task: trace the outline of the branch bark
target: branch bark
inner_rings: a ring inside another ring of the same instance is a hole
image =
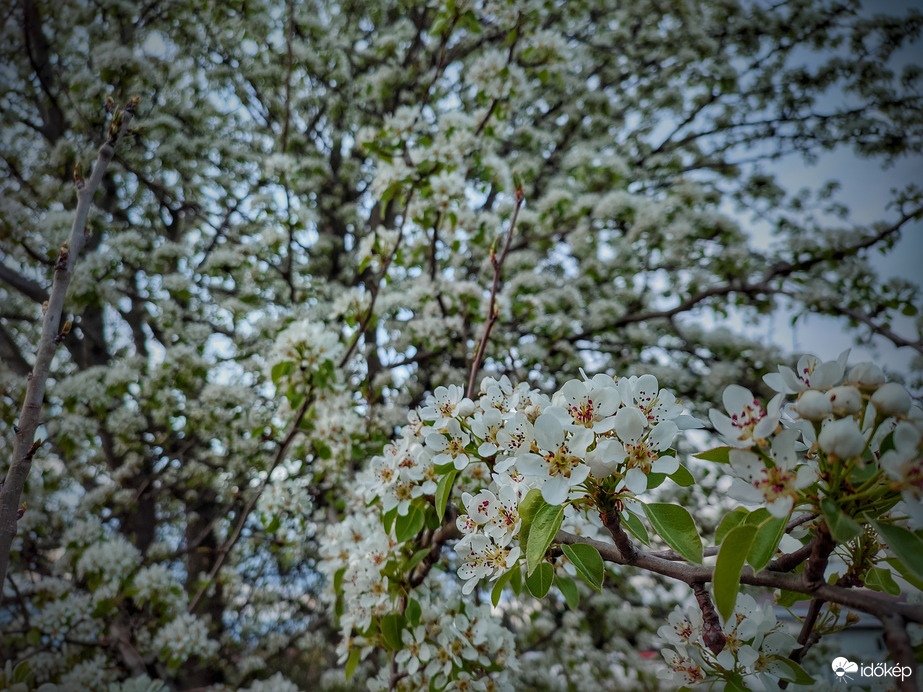
[[[134,96],[123,109],[116,112],[110,125],[108,138],[99,150],[96,163],[89,179],[85,181],[75,173],[75,182],[77,190],[77,208],[68,240],[62,247],[55,265],[54,278],[43,320],[42,331],[34,364],[29,379],[15,437],[10,465],[0,492],[0,585],[4,582],[9,564],[10,552],[16,534],[20,499],[31,469],[32,458],[43,441],[35,439],[43,399],[53,357],[62,338],[61,319],[67,291],[78,257],[86,242],[87,221],[93,197],[114,154],[117,142],[127,134],[139,100]]]
[[[741,583],[750,585],[788,590],[811,595],[822,600],[838,603],[854,610],[871,614],[882,619],[898,616],[909,622],[923,623],[923,605],[904,602],[888,596],[864,590],[852,589],[827,584],[823,584],[815,589],[806,585],[802,575],[765,570],[755,573],[750,567],[746,567],[741,574]],[[688,583],[713,581],[713,568],[668,560],[635,549],[634,558],[626,560],[615,545],[589,538],[581,537],[560,530],[555,537],[555,543],[568,544],[584,543],[597,549],[604,560],[612,563],[632,566]]]

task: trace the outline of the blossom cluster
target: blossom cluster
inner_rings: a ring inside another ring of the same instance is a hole
[[[739,594],[733,613],[725,622],[723,632],[727,642],[718,654],[713,653],[705,643],[703,636],[704,627],[702,613],[694,606],[684,609],[678,605],[668,618],[668,622],[658,629],[658,634],[671,648],[664,648],[663,653],[668,665],[666,673],[673,683],[680,685],[692,685],[717,678],[727,679],[733,675],[763,677],[765,689],[776,689],[778,678],[790,678],[791,671],[783,660],[797,645],[795,638],[784,630],[776,618],[771,601],[758,602],[749,594]]]
[[[727,413],[712,410],[709,417],[724,441],[733,448],[727,454],[734,480],[728,493],[741,501],[764,505],[777,517],[787,516],[798,503],[808,500],[805,490],[820,482],[823,495],[838,501],[850,499],[852,491],[862,483],[865,491],[879,487],[883,493],[898,488],[904,501],[893,515],[905,515],[911,528],[923,527],[923,410],[913,404],[909,392],[899,383],[887,382],[880,366],[864,362],[847,369],[848,350],[835,361],[823,362],[813,356],[802,356],[794,370],[784,365],[763,377],[766,384],[778,393],[765,405],[743,386],[731,385],[725,390],[723,400]],[[786,397],[794,395],[795,401],[786,403]]]
[[[523,550],[516,542],[521,529],[520,502],[532,490],[550,505],[565,505],[568,528],[587,535],[598,528],[576,509],[600,483],[608,485],[618,499],[630,507],[636,495],[647,491],[649,474],[674,474],[680,466],[670,447],[679,430],[699,426],[668,391],[661,390],[654,376],[616,378],[599,375],[571,380],[550,397],[524,382],[514,387],[507,377],[483,379],[477,399],[470,399],[459,386],[438,387],[411,416],[398,439],[386,446],[359,477],[356,504],[344,521],[330,528],[322,552],[324,559],[321,568],[336,587],[330,601],[337,609],[344,638],[340,651],[344,661],[357,648],[366,652],[376,644],[375,625],[397,613],[403,570],[415,568],[406,543],[421,531],[437,529],[441,515],[456,512],[449,500],[454,487],[461,491],[455,523],[461,537],[453,547],[464,595],[470,593],[484,579],[496,580],[518,564]],[[435,626],[436,638],[427,634],[427,625],[419,624],[401,629],[405,647],[397,659],[409,675],[442,675],[455,681],[478,670],[463,657],[436,664],[438,651],[477,646],[478,636],[465,636],[450,647],[444,626]]]

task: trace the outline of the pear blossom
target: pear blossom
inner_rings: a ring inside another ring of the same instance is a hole
[[[427,446],[436,452],[433,463],[437,465],[452,463],[457,470],[463,470],[469,463],[470,459],[465,450],[470,440],[470,436],[462,430],[457,420],[448,418],[445,434],[436,432],[429,433],[425,439]]]
[[[739,449],[731,450],[729,457],[731,469],[737,477],[732,484],[728,492],[730,496],[745,502],[756,503],[766,503],[767,508],[775,517],[785,517],[791,512],[798,492],[817,480],[817,470],[806,464],[799,464],[798,456],[795,451],[795,439],[798,433],[797,429],[787,429],[773,439],[771,456],[775,466],[767,466],[761,458],[750,451]]]
[[[675,472],[679,466],[678,460],[671,456],[660,456],[659,453],[670,447],[678,430],[675,423],[668,420],[658,423],[649,432],[645,429],[648,421],[637,408],[622,408],[614,418],[614,430],[624,446],[625,462],[628,469],[639,469],[646,474],[652,472],[670,474]]]
[[[464,417],[473,413],[474,405],[472,401],[464,396],[464,391],[460,386],[453,384],[447,387],[443,386],[437,387],[427,399],[426,404],[420,411],[419,416],[424,421],[432,421],[433,427],[437,430],[444,430],[452,419]]]
[[[923,436],[917,428],[908,422],[899,422],[895,428],[893,435],[894,447],[880,456],[879,465],[894,482],[895,487],[899,489],[914,526],[923,526],[923,450],[921,450],[921,440]]]
[[[774,431],[780,420],[783,394],[777,394],[764,408],[749,390],[739,385],[727,385],[723,395],[723,403],[730,416],[713,409],[708,413],[712,423],[728,444],[739,447],[750,447],[758,440],[766,438]]]
[[[598,433],[605,432],[611,429],[614,423],[611,417],[620,405],[619,396],[615,388],[609,387],[598,389],[578,380],[574,379],[566,382],[552,400],[554,406],[548,409],[549,413],[561,410],[566,414],[562,417],[569,427],[575,429],[581,427],[590,429]]]
[[[593,432],[586,429],[579,430],[568,437],[558,417],[551,413],[544,413],[535,421],[535,433],[539,454],[530,452],[523,455],[517,460],[517,468],[525,475],[535,477],[540,485],[543,498],[550,504],[559,505],[565,501],[571,488],[582,483],[588,477],[590,469],[583,460],[586,450],[593,440]]]
[[[777,373],[770,373],[763,376],[763,381],[776,392],[784,394],[796,394],[809,389],[825,390],[839,383],[843,378],[849,353],[848,349],[840,354],[836,361],[822,362],[814,355],[805,355],[800,358],[794,371],[789,367],[779,365]]]

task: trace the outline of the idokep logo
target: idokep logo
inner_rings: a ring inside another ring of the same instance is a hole
[[[913,674],[913,670],[910,666],[890,665],[884,663],[866,664],[860,665],[843,657],[838,657],[832,661],[831,666],[838,680],[844,683],[852,682],[854,677],[859,676],[867,678],[893,677],[902,681],[909,677]]]
[[[844,657],[838,657],[832,661],[831,666],[838,680],[846,683],[852,680],[850,673],[854,674],[858,672],[859,666],[855,663],[850,661]]]

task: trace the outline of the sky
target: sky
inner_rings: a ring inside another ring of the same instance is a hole
[[[886,210],[893,189],[901,189],[911,182],[923,187],[923,154],[901,158],[886,168],[877,160],[862,159],[846,149],[822,154],[814,165],[808,164],[798,156],[791,156],[767,166],[767,170],[776,174],[780,183],[791,192],[804,187],[817,188],[829,179],[839,180],[841,188],[834,198],[850,208],[847,222],[830,218],[830,225],[865,225],[896,218],[896,212]],[[848,332],[842,320],[817,316],[802,317],[793,328],[790,324],[792,313],[783,310],[756,328],[744,328],[741,321],[735,321],[734,327],[765,338],[794,353],[811,353],[825,360],[835,359],[845,348],[853,348],[849,361],[872,360],[898,373],[909,374],[911,360],[917,354],[909,348],[898,349],[881,337],[876,337],[871,348],[854,346],[854,333]],[[887,255],[871,254],[870,259],[883,278],[899,277],[923,284],[923,221],[906,226],[898,245]],[[923,12],[923,0],[863,0],[864,13],[904,14],[913,7]],[[923,65],[923,38],[896,56],[896,65],[911,63]],[[770,240],[765,230],[755,227],[750,217],[738,216],[742,226],[751,230],[760,246]],[[912,318],[905,318],[891,326],[902,335],[912,339],[917,332]],[[923,302],[917,304],[923,311]]]

